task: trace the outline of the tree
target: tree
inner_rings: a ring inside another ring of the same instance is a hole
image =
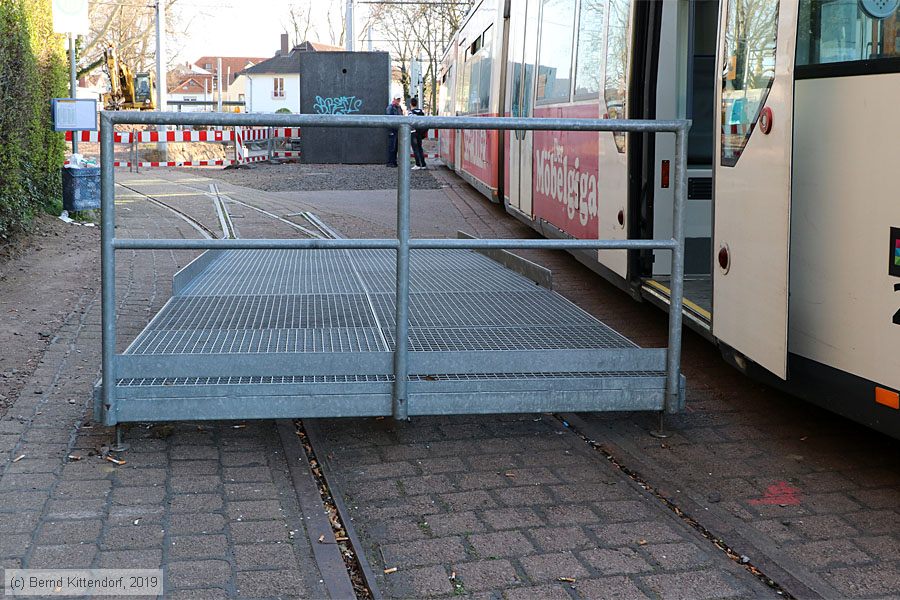
[[[79,62],[78,77],[86,75],[104,64],[104,51],[107,46],[114,46],[119,58],[136,72],[153,70],[155,63],[155,8],[153,4],[110,2],[103,0],[91,0],[89,5],[90,17],[90,33],[81,39],[78,50]],[[166,32],[169,51],[168,66],[174,64],[178,46],[185,34],[175,0],[164,0],[166,8]]]
[[[283,22],[285,32],[289,34],[292,47],[306,41],[317,41],[336,46],[344,46],[346,32],[344,18],[345,1],[341,0],[296,0],[288,5],[286,18]]]
[[[374,4],[366,26],[371,28],[381,42],[387,45],[394,59],[400,63],[403,70],[401,81],[406,95],[410,94],[408,68],[411,60],[419,56],[425,58],[426,65],[424,74],[426,95],[430,100],[431,110],[437,111],[437,73],[440,59],[454,33],[458,30],[471,4],[467,1],[427,0],[420,2],[396,2],[386,0],[379,4]]]

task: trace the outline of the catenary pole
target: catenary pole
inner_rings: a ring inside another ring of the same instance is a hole
[[[166,47],[166,25],[165,0],[157,0],[155,5],[156,13],[156,61],[157,83],[157,105],[156,110],[162,112],[167,110],[167,87],[166,66],[167,62]],[[160,141],[157,147],[163,154],[162,160],[166,160],[165,154],[167,149],[166,141]],[[160,125],[157,130],[161,133],[166,131],[166,125]],[[164,139],[163,134],[159,138]]]
[[[76,63],[76,50],[75,43],[76,39],[74,33],[69,33],[69,53],[70,75],[70,95],[74,100],[77,96]],[[72,154],[78,154],[78,136],[80,132],[76,131],[72,131]]]

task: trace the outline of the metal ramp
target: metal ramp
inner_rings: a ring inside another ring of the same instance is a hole
[[[155,373],[155,377],[121,377],[116,381],[117,421],[137,421],[391,415],[396,321],[394,252],[389,250],[235,250],[207,252],[175,277],[175,295],[123,353],[118,373]],[[557,294],[475,252],[464,250],[413,250],[410,258],[408,415],[550,411],[663,410],[665,397],[665,350],[642,349]]]
[[[684,380],[680,373],[684,255],[683,217],[688,122],[573,119],[156,113],[113,112],[100,114],[101,162],[102,378],[96,387],[95,418],[106,425],[139,421],[366,416],[391,416],[400,420],[416,415],[564,411],[645,410],[676,412],[684,407]],[[408,156],[412,128],[672,133],[676,141],[673,238],[652,240],[414,239],[410,236],[410,162],[402,160],[398,172],[396,239],[116,239],[112,134],[115,124],[396,128],[401,156]],[[642,349],[564,299],[472,251],[514,249],[671,250],[672,276],[668,347]],[[198,249],[207,251],[175,276],[172,298],[122,354],[116,354],[115,253],[120,250]]]

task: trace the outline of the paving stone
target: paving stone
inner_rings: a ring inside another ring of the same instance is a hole
[[[237,592],[240,597],[245,598],[279,597],[284,598],[300,598],[308,595],[301,578],[297,573],[289,570],[266,570],[264,571],[245,571],[237,573]]]
[[[222,509],[224,503],[221,495],[215,494],[186,494],[172,496],[170,500],[170,509],[172,513],[205,513],[214,512]]]
[[[27,562],[27,568],[38,569],[82,568],[91,566],[98,551],[96,544],[86,543],[74,543],[76,544],[52,545],[39,545],[35,546],[31,555]]]
[[[30,533],[36,528],[40,518],[40,513],[35,511],[24,511],[20,512],[0,513],[0,534],[5,535],[15,533]]]
[[[220,558],[228,554],[228,541],[224,535],[196,535],[192,536],[178,536],[169,538],[167,546],[168,558],[172,560],[184,560],[210,558]]]
[[[106,500],[103,498],[94,498],[90,499],[52,499],[45,505],[44,512],[44,518],[53,520],[74,519],[93,519],[105,517],[106,511]]]
[[[546,524],[544,521],[533,509],[527,508],[516,508],[514,509],[505,509],[485,511],[482,516],[483,520],[491,527],[496,530],[511,529],[515,529],[527,527],[538,527]]]
[[[235,544],[254,544],[266,542],[276,542],[280,541],[285,542],[289,540],[289,532],[287,527],[281,521],[253,521],[249,522],[233,522],[228,525],[231,532],[231,537]]]
[[[0,491],[23,490],[48,490],[57,482],[57,477],[52,473],[15,473],[4,475],[0,481]]]
[[[229,502],[226,508],[226,512],[230,520],[245,521],[260,520],[279,519],[283,518],[281,504],[276,500],[267,500],[263,501],[243,501]]]
[[[430,516],[424,519],[435,536],[440,537],[481,532],[485,530],[485,526],[478,518],[475,512],[469,511],[457,512]]]
[[[235,558],[235,563],[238,570],[269,569],[288,569],[295,568],[296,562],[291,543],[265,543],[261,544],[241,545],[234,546],[233,550]]]
[[[190,561],[172,562],[165,566],[165,576],[168,588],[213,587],[225,587],[231,579],[232,569],[228,562],[221,560],[204,560],[200,561]]]
[[[595,523],[599,521],[597,514],[587,505],[570,504],[547,507],[544,512],[548,524],[557,526],[577,524],[588,524]]]
[[[480,534],[469,536],[468,540],[480,558],[490,558],[523,556],[534,552],[534,547],[519,531],[504,531],[495,533]]]
[[[557,502],[546,489],[542,487],[532,486],[521,486],[510,488],[497,490],[494,492],[502,504],[509,506],[519,506],[542,505],[554,504]]]
[[[849,540],[825,540],[794,545],[785,550],[795,560],[804,562],[816,569],[821,569],[834,566],[844,566],[863,563],[871,561],[871,557],[861,550]]]
[[[161,546],[164,532],[160,526],[140,524],[136,526],[108,527],[104,532],[101,544],[102,549],[135,549],[156,548]]]
[[[82,481],[64,480],[59,482],[52,493],[52,497],[56,498],[73,499],[83,499],[104,498],[108,495],[112,485],[112,482],[108,480],[94,480]]]
[[[381,547],[386,563],[400,568],[411,567],[465,560],[467,556],[461,537],[448,537],[433,539],[406,542],[401,544],[386,544]]]
[[[623,522],[643,520],[653,520],[656,516],[650,504],[645,501],[638,500],[600,502],[592,505],[594,509],[600,516],[602,521],[607,522]]]
[[[427,598],[452,594],[454,590],[453,586],[444,567],[440,566],[427,567],[401,570],[394,574],[390,575],[392,589],[407,590],[407,597],[414,598]]]
[[[604,546],[620,546],[635,545],[642,541],[648,543],[661,543],[681,541],[682,537],[666,522],[650,522],[589,526]]]
[[[225,518],[220,514],[210,513],[208,514],[175,514],[171,516],[167,530],[168,534],[173,536],[195,534],[208,534],[217,533],[223,531],[225,527]],[[232,532],[235,528],[232,524]]]
[[[576,586],[578,597],[587,600],[638,600],[648,598],[635,584],[631,579],[623,576],[594,579],[577,581]]]
[[[546,554],[524,557],[520,561],[527,575],[533,582],[552,581],[561,577],[581,579],[590,575],[571,551],[562,553]]]
[[[441,457],[439,458],[416,460],[415,464],[424,475],[432,475],[456,472],[466,471],[468,468],[459,457]]]
[[[455,487],[448,479],[445,475],[426,475],[428,476],[402,478],[398,480],[399,485],[405,494],[412,495],[418,495],[434,493],[442,493],[454,491]]]
[[[642,583],[662,600],[702,600],[714,598],[728,598],[744,596],[747,592],[731,578],[717,571],[708,570],[681,573],[669,573],[645,576],[641,578]]]
[[[840,538],[858,536],[858,532],[839,517],[835,515],[808,515],[789,519],[791,524],[790,529],[804,537],[811,540],[828,539],[833,537]]]
[[[223,469],[223,478],[225,482],[243,483],[262,482],[272,482],[272,476],[270,468],[262,466],[254,466],[252,467],[227,467]]]
[[[247,500],[255,500],[278,499],[278,492],[274,484],[263,482],[255,482],[253,483],[229,483],[224,486],[225,496],[228,501]]]
[[[900,568],[895,564],[885,563],[874,565],[831,569],[824,577],[841,593],[852,598],[868,598],[885,595],[895,595],[897,584],[900,579]]]
[[[602,575],[629,574],[649,571],[653,568],[634,550],[630,548],[600,549],[596,548],[580,552],[581,558]]]
[[[99,568],[120,569],[154,569],[161,568],[162,562],[162,551],[158,549],[140,550],[104,551],[99,552]]]
[[[483,509],[487,507],[492,507],[497,505],[496,501],[486,491],[480,490],[443,494],[440,496],[440,500],[449,507],[451,511],[466,511],[476,509]]]
[[[539,527],[541,528],[528,529],[527,533],[534,542],[538,549],[543,552],[552,552],[579,549],[595,545],[580,527]]]
[[[452,569],[457,573],[457,578],[467,592],[473,592],[506,588],[504,587],[520,584],[521,580],[512,564],[506,560],[483,560],[459,564]]]
[[[217,475],[184,475],[174,476],[170,477],[169,486],[172,492],[176,494],[195,493],[214,493],[218,491],[222,484],[222,480]]]
[[[96,518],[88,520],[56,521],[45,522],[40,526],[36,541],[40,544],[75,544],[83,542],[96,542],[101,530],[102,522]]]
[[[130,506],[144,504],[156,505],[162,502],[167,494],[165,487],[161,486],[135,486],[133,487],[115,487],[112,492],[111,499],[112,504],[124,506]]]
[[[0,558],[7,558],[22,557],[26,554],[32,543],[32,537],[30,533],[24,534],[3,534],[0,538]]]
[[[503,592],[503,597],[507,600],[532,600],[540,598],[542,600],[572,600],[566,589],[567,584],[559,583],[539,586],[517,588],[509,589]]]
[[[712,562],[711,556],[695,544],[691,542],[683,542],[681,543],[657,544],[644,546],[643,550],[649,554],[652,558],[666,570],[697,568],[705,566]]]

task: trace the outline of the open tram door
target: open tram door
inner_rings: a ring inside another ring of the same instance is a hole
[[[721,4],[718,42],[714,153],[713,302],[713,334],[718,340],[780,377],[787,379],[788,292],[792,159],[794,66],[798,5],[797,0],[723,0]]]

